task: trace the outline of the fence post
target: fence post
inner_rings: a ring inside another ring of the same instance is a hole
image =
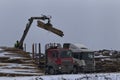
[[[38,46],[39,50],[38,48],[39,52],[39,65],[40,65],[41,53],[41,44],[39,42],[39,48]]]
[[[34,47],[34,42],[32,45],[32,57],[34,61],[34,52],[35,54]]]
[[[26,44],[24,44],[24,49],[23,49],[26,53]]]
[[[35,43],[35,56],[37,53],[37,43]]]

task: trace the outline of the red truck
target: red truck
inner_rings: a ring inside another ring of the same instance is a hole
[[[73,61],[72,54],[71,50],[63,48],[62,48],[60,44],[47,44],[46,47],[45,51],[46,57],[46,69],[45,67],[46,71],[44,71],[48,74],[52,74],[65,73],[73,73],[71,72],[75,73],[76,69],[74,64]]]

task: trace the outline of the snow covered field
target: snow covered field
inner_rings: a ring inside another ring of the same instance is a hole
[[[93,73],[95,74],[74,74],[66,75],[68,74],[60,75],[54,75],[40,76],[32,76],[18,77],[0,77],[0,80],[120,80],[120,73],[95,73],[97,74]]]

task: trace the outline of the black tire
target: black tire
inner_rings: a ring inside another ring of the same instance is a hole
[[[56,74],[54,69],[53,68],[49,68],[49,74],[54,75]]]
[[[49,68],[47,66],[45,69],[45,74],[49,74]]]
[[[74,67],[73,70],[73,74],[77,74],[78,72],[78,71],[77,67]]]

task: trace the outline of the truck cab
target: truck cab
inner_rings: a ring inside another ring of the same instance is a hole
[[[71,73],[73,70],[73,61],[72,54],[71,50],[62,48],[60,45],[61,44],[47,44],[46,47],[46,52],[45,50],[46,54],[45,52],[46,56],[46,73],[50,74],[65,73]]]
[[[73,61],[75,64],[77,68],[77,71],[80,72],[94,72],[95,70],[95,66],[94,55],[94,51],[90,50],[86,47],[82,45],[77,46],[79,45],[77,44],[78,45],[69,43],[64,43],[63,46],[65,48],[67,48],[72,51]]]
[[[74,61],[77,63],[78,67],[78,71],[81,72],[94,72],[95,67],[94,64],[94,53],[91,51],[82,51],[78,52],[73,52]]]

